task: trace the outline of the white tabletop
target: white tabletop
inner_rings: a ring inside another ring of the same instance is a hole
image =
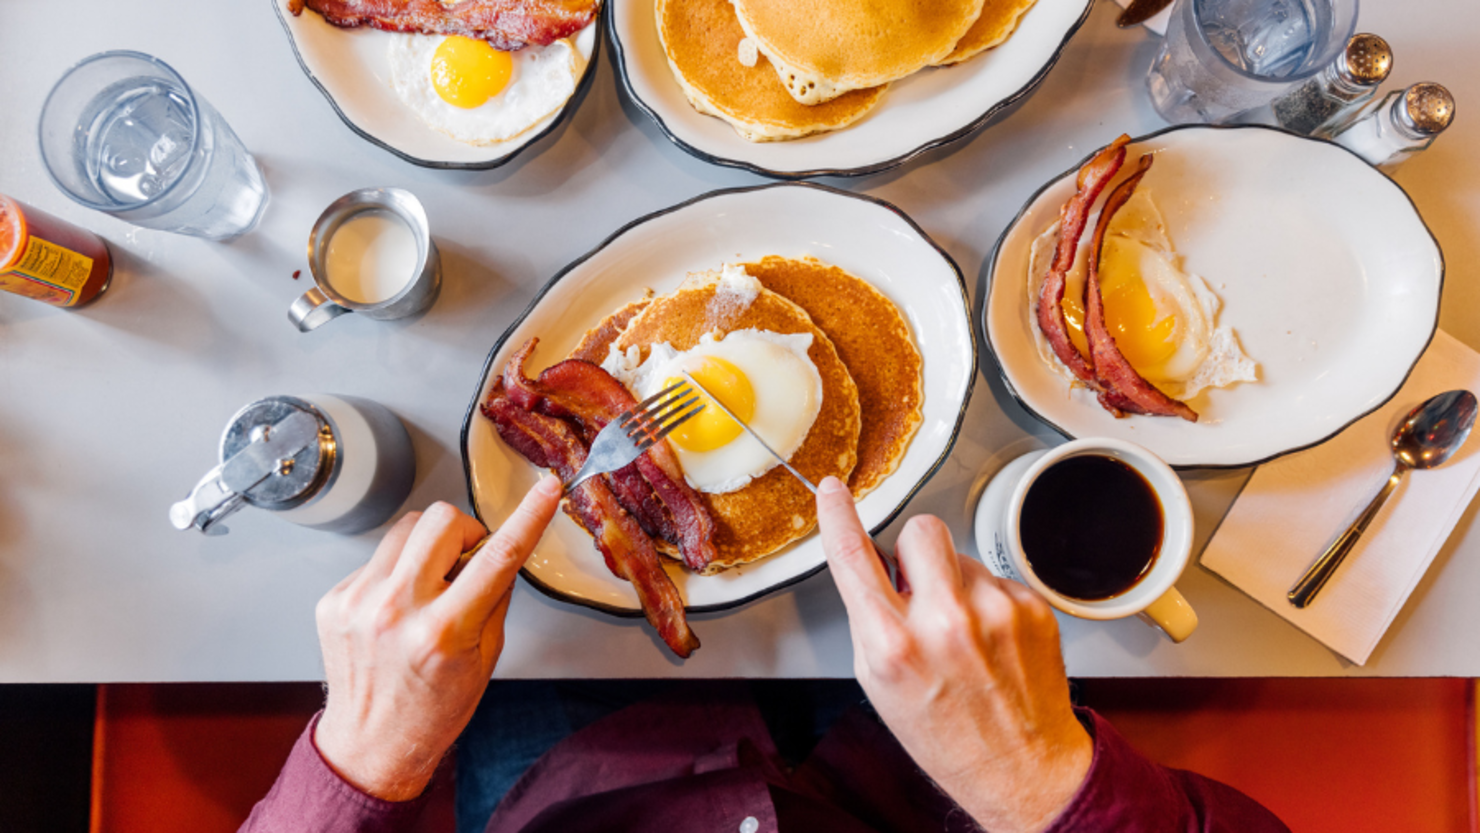
[[[467,506],[457,432],[489,347],[550,276],[630,219],[715,188],[757,183],[756,176],[703,163],[673,145],[619,93],[606,50],[591,89],[571,120],[506,167],[486,172],[444,172],[415,168],[352,134],[301,71],[268,1],[186,4],[81,0],[73,4],[7,3],[0,12],[0,190],[94,230],[110,240],[119,266],[113,288],[93,306],[74,313],[0,294],[0,681],[312,680],[322,678],[312,613],[316,598],[372,552],[378,532],[348,538],[300,528],[252,509],[236,516],[226,537],[174,531],[165,513],[212,464],[219,431],[236,408],[259,396],[300,391],[354,394],[386,404],[408,423],[418,455],[417,481],[407,509],[441,499]],[[221,112],[264,166],[272,197],[261,227],[235,243],[219,244],[139,229],[73,205],[50,184],[40,166],[34,130],[44,93],[67,66],[93,51],[138,49],[164,58]],[[1121,131],[1135,135],[1161,127],[1141,83],[1158,41],[1142,31],[1114,28],[1115,4],[1102,1],[1034,96],[981,132],[890,173],[832,183],[891,201],[910,214],[962,267],[976,299],[991,246],[1021,205],[1042,183]],[[1198,567],[1190,568],[1179,586],[1201,615],[1201,628],[1187,644],[1173,646],[1135,620],[1104,624],[1063,620],[1069,672],[1079,676],[1364,675],[1480,675],[1480,537],[1472,507],[1366,667],[1354,667]],[[852,675],[852,658],[843,609],[826,572],[737,611],[694,617],[704,646],[689,662],[674,661],[638,620],[618,620],[549,600],[521,583],[510,610],[508,643],[497,674],[512,677],[811,677]],[[1397,173],[1443,246],[1449,268],[1440,326],[1480,348],[1480,162],[1480,123],[1467,108],[1480,104],[1480,5],[1464,0],[1364,4],[1360,27],[1386,36],[1397,54],[1393,84],[1440,80],[1455,92],[1461,114],[1447,135]],[[434,309],[409,323],[345,317],[310,335],[297,334],[284,312],[308,283],[303,247],[316,214],[341,193],[371,184],[407,187],[422,198],[443,254],[446,284]],[[983,374],[954,453],[910,507],[945,517],[963,550],[973,552],[969,512],[984,477],[1018,452],[1062,441],[1010,401],[985,354]],[[1248,473],[1190,473],[1201,547]]]

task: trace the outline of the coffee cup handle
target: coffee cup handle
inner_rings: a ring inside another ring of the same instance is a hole
[[[1174,643],[1180,643],[1189,637],[1198,626],[1198,617],[1194,610],[1178,590],[1174,586],[1136,615],[1144,621],[1158,629]]]
[[[306,292],[292,303],[288,312],[289,319],[296,325],[300,332],[307,332],[341,315],[353,311],[334,302],[324,293],[316,287]]]

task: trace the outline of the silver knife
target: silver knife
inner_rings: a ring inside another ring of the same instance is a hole
[[[713,394],[686,371],[680,370],[681,375],[700,392],[706,395],[717,408],[736,423],[782,465],[789,472],[816,496],[817,492],[816,485],[798,471],[758,435],[745,421],[741,419]],[[870,534],[869,536],[877,555],[883,563],[888,578],[897,591],[902,593],[909,591],[909,585],[894,556],[886,551]]]

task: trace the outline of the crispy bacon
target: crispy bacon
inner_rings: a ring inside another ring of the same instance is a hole
[[[1187,405],[1166,395],[1142,378],[1120,352],[1105,322],[1099,283],[1098,268],[1104,236],[1114,214],[1129,200],[1138,184],[1152,165],[1153,155],[1143,154],[1140,158],[1137,170],[1114,189],[1107,198],[1097,223],[1089,256],[1086,284],[1085,319],[1084,329],[1090,349],[1095,378],[1101,388],[1099,398],[1102,406],[1119,416],[1120,411],[1150,415],[1173,416],[1196,422],[1199,416]]]
[[[612,573],[632,583],[648,621],[676,656],[686,658],[700,646],[697,638],[689,628],[681,596],[661,564],[660,556],[635,519],[621,508],[604,478],[596,477],[583,482],[568,496],[568,511],[589,531]],[[563,420],[524,409],[510,398],[500,377],[480,410],[493,422],[501,438],[533,464],[554,470],[564,480],[571,480],[584,462],[587,450],[576,430]]]
[[[599,8],[599,0],[456,0],[452,3],[441,0],[290,0],[289,9],[296,16],[306,7],[322,15],[327,22],[342,28],[355,28],[367,25],[386,31],[440,35],[461,35],[485,40],[497,49],[512,51],[527,45],[545,45],[578,32],[593,21]]]
[[[623,468],[605,475],[609,484],[621,505],[638,520],[643,529],[649,536],[663,538],[666,527],[671,525],[663,505],[634,462]],[[575,422],[573,414],[535,389],[536,382],[525,377],[523,368],[538,339],[531,339],[517,351],[506,365],[504,379],[510,398],[527,410],[533,410],[570,421],[581,433],[582,439],[588,447],[606,421],[590,425]]]
[[[1123,163],[1130,137],[1123,134],[1082,167],[1078,173],[1076,194],[1061,208],[1059,236],[1054,258],[1040,291],[1037,314],[1038,324],[1058,358],[1081,380],[1088,383],[1095,383],[1096,375],[1093,369],[1070,340],[1062,304],[1068,272],[1072,269],[1079,240],[1082,235],[1091,208],[1103,188],[1116,174]]]
[[[665,443],[659,443],[629,466],[611,475],[612,487],[622,505],[637,518],[647,533],[677,546],[687,567],[697,572],[708,566],[718,556],[713,543],[716,525],[697,492],[687,484],[674,451]],[[524,408],[554,416],[575,419],[582,427],[587,444],[612,420],[637,403],[625,387],[602,368],[585,360],[571,359],[553,365],[533,380],[526,377],[522,367],[539,340],[531,339],[507,362],[504,377],[511,399]]]
[[[1108,411],[1118,418],[1128,414],[1151,415],[1134,401],[1116,391],[1102,389],[1097,393],[1099,403]]]

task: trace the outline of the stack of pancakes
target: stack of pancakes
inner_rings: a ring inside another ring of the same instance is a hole
[[[692,105],[700,112],[722,118],[749,141],[784,140],[839,129],[859,120],[878,103],[889,83],[927,67],[959,63],[1005,41],[1034,0],[871,0],[702,0],[655,0],[658,33],[672,71]]]
[[[811,258],[793,259],[771,256],[743,267],[765,287],[744,309],[723,309],[713,304],[719,272],[694,273],[671,295],[643,298],[613,313],[585,336],[571,356],[600,364],[612,347],[624,351],[636,345],[645,360],[650,345],[666,342],[679,352],[694,347],[707,332],[725,333],[751,328],[781,333],[810,333],[814,339],[807,355],[817,367],[823,383],[823,405],[806,438],[789,462],[814,483],[829,475],[845,480],[857,499],[878,486],[898,465],[922,420],[922,361],[908,325],[898,308],[873,286],[839,268]],[[718,557],[705,574],[760,559],[807,535],[816,525],[815,503],[809,491],[779,465],[735,492],[700,495],[715,520]]]

